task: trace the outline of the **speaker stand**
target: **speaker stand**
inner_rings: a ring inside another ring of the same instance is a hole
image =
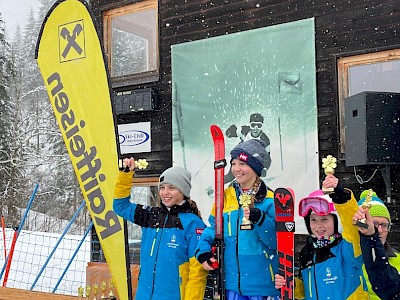
[[[389,204],[393,203],[392,202],[391,195],[391,185],[390,170],[390,166],[385,166],[382,168],[380,168],[381,173],[385,183],[386,189],[386,194],[387,198],[386,202]]]

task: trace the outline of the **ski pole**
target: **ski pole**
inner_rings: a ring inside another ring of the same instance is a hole
[[[3,282],[3,287],[6,287],[7,282],[12,260],[13,255],[18,235],[18,227],[15,227],[14,230],[13,238],[12,243],[7,261],[7,262],[4,279]]]
[[[16,239],[17,239],[22,227],[23,227],[25,221],[29,211],[32,204],[37,191],[39,186],[38,182],[36,185],[29,201],[23,217],[20,223],[20,227],[14,227],[17,228],[17,233],[15,239],[15,243],[13,238],[14,247],[15,245]],[[7,257],[4,263],[2,270],[0,274],[0,279],[1,279],[6,269],[7,265],[10,266],[11,264],[11,260],[12,256],[11,249],[10,250],[9,256],[10,256],[11,253],[11,257],[9,257]],[[5,286],[4,283],[6,283],[7,280],[3,280],[3,286]],[[15,233],[14,231],[14,235],[15,237]]]

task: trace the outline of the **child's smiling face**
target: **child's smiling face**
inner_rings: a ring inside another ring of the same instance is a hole
[[[313,235],[317,237],[326,236],[330,236],[334,234],[334,215],[330,214],[323,216],[319,216],[313,212],[310,216],[310,227]]]

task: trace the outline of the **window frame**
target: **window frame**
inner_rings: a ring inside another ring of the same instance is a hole
[[[157,188],[157,193],[158,195],[158,191],[159,177],[133,177],[132,181],[133,183],[133,188],[134,186],[143,187],[153,187]],[[158,206],[157,200],[156,202],[152,202],[146,204],[148,205],[155,206]]]
[[[158,81],[160,72],[160,61],[159,38],[159,15],[158,0],[145,0],[133,4],[108,10],[103,12],[103,31],[104,45],[108,66],[108,70],[111,75],[112,67],[111,61],[112,59],[112,19],[121,16],[151,9],[155,9],[156,13],[156,20],[155,29],[156,31],[154,45],[154,51],[156,51],[155,60],[155,70],[136,73],[120,76],[110,76],[111,84],[113,88],[129,85]],[[147,53],[148,55],[151,51],[152,47]]]
[[[341,154],[345,155],[345,124],[344,99],[348,97],[349,93],[349,71],[351,67],[363,65],[380,63],[387,62],[395,60],[400,60],[400,49],[392,49],[383,51],[356,55],[338,58],[337,60],[338,86],[338,97],[339,119],[339,127],[340,149]]]
[[[137,187],[147,187],[151,188],[152,187],[156,189],[157,191],[155,195],[154,201],[149,201],[144,205],[153,206],[159,206],[158,201],[159,200],[158,196],[158,189],[159,177],[133,177],[132,180],[133,185],[132,188]],[[142,235],[140,232],[140,243],[134,242],[129,242],[129,259],[130,263],[139,264],[140,262],[140,247],[142,239]],[[138,225],[131,223],[127,223],[127,232],[128,236],[132,235],[135,227],[138,228]]]

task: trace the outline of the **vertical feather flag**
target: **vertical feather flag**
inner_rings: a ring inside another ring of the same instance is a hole
[[[37,45],[35,55],[59,126],[78,180],[100,240],[101,245],[114,280],[120,299],[130,299],[129,293],[128,280],[129,265],[126,258],[124,221],[113,212],[112,207],[114,185],[118,174],[118,156],[116,128],[114,121],[108,73],[98,33],[95,27],[91,11],[84,0],[65,0],[56,2],[47,14],[42,26]]]

